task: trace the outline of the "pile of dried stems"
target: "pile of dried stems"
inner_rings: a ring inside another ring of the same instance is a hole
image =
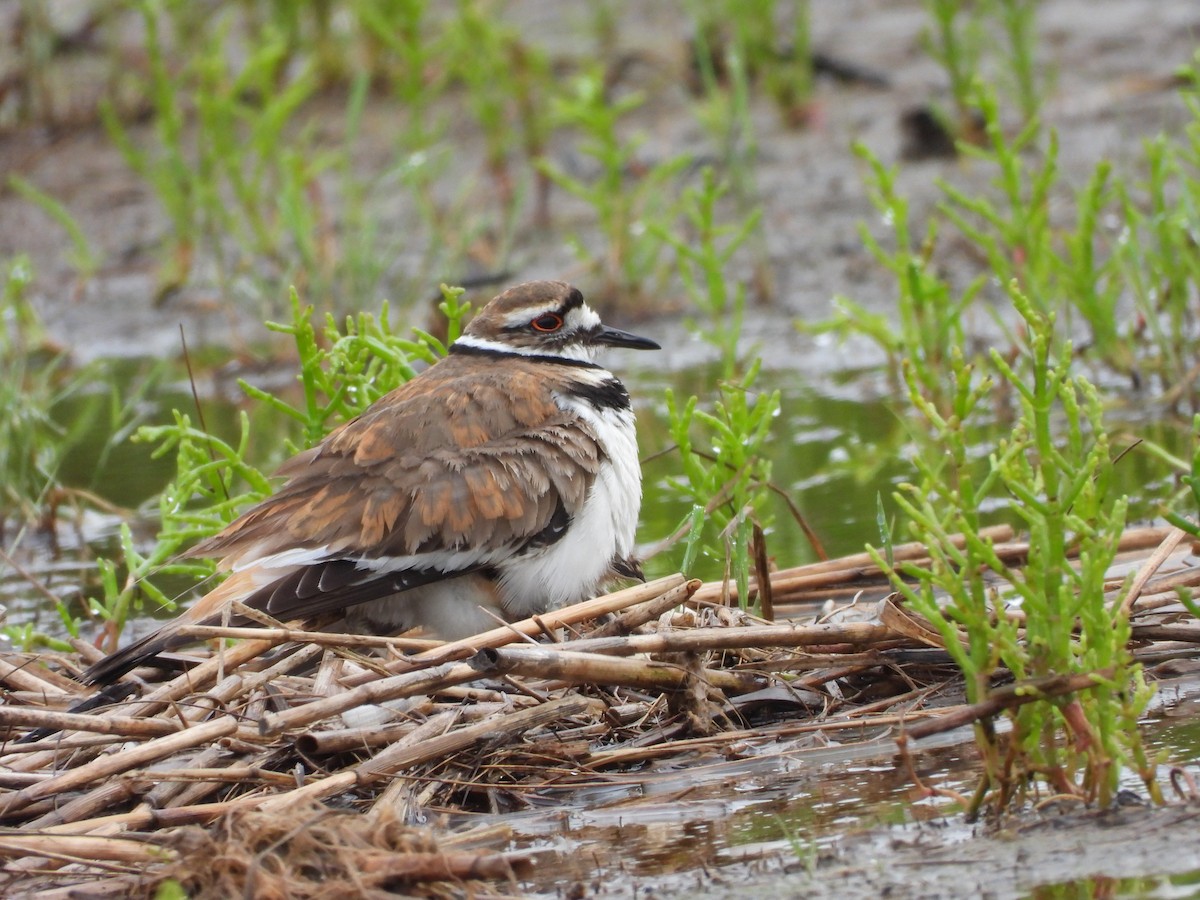
[[[681,763],[707,754],[752,755],[782,741],[816,733],[862,739],[945,730],[1004,707],[1003,691],[986,709],[965,706],[946,652],[895,603],[855,602],[860,592],[885,593],[886,581],[865,554],[776,572],[753,590],[780,621],[770,622],[740,612],[728,586],[671,576],[452,643],[306,632],[284,627],[191,629],[195,639],[240,638],[222,649],[195,654],[182,675],[142,669],[125,678],[138,684],[138,694],[90,713],[70,713],[67,708],[93,692],[72,678],[99,655],[82,643],[76,655],[1,656],[0,853],[6,859],[0,894],[36,887],[65,895],[81,886],[108,895],[138,895],[170,876],[194,893],[306,896],[339,886],[359,895],[395,885],[520,877],[525,860],[520,853],[495,852],[479,827],[433,831],[408,826],[431,812],[500,811],[569,796],[571,790],[654,761]],[[1163,528],[1128,532],[1125,549],[1161,548],[1142,567],[1133,602],[1139,651],[1151,662],[1196,654],[1200,627],[1171,619],[1176,587],[1200,583],[1200,568],[1159,569],[1178,536]],[[1028,549],[1000,528],[991,533],[1005,558],[1018,563]],[[896,557],[920,560],[922,546],[896,547]],[[16,743],[39,728],[55,731],[39,741]]]

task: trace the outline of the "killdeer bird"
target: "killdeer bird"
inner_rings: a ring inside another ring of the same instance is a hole
[[[641,576],[632,554],[641,497],[641,477],[630,396],[618,378],[593,360],[599,348],[659,349],[654,341],[604,326],[577,289],[563,282],[539,281],[513,287],[486,304],[450,348],[450,354],[281,467],[282,487],[219,533],[188,551],[191,556],[218,558],[229,577],[178,618],[96,664],[84,674],[90,683],[107,683],[154,656],[187,643],[178,630],[186,624],[216,624],[235,600],[285,621],[343,612],[346,630],[391,633],[418,626],[450,639],[495,626],[496,616],[513,619],[586,598],[613,576]]]

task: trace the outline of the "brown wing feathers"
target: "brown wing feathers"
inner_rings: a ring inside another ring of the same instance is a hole
[[[568,419],[547,396],[544,387],[523,404],[474,378],[456,374],[463,361],[452,355],[425,374],[430,380],[443,367],[447,372],[433,387],[412,396],[407,383],[363,415],[331,434],[322,444],[292,459],[279,470],[289,481],[276,493],[216,537],[197,546],[192,555],[237,557],[249,548],[256,557],[297,547],[325,547],[340,556],[404,556],[454,550],[466,546],[514,546],[546,527],[560,496],[569,510],[579,509],[601,460],[596,436]],[[513,395],[524,396],[522,380],[537,377],[514,366]],[[468,404],[488,410],[487,416],[454,415]],[[457,447],[449,432],[470,430],[471,440]],[[458,420],[476,419],[469,429]]]
[[[190,555],[221,556],[244,565],[243,554],[261,557],[295,548],[326,548],[326,555],[340,558],[413,556],[455,551],[466,547],[515,548],[545,527],[560,501],[571,511],[580,508],[600,460],[596,443],[564,429],[536,439],[521,434],[453,458],[430,458],[411,470],[389,467],[349,468],[344,459],[315,459],[303,477],[294,479],[220,535],[195,547]],[[545,438],[556,438],[554,447]]]
[[[598,440],[579,420],[568,421],[544,387],[545,366],[513,360],[508,392],[463,370],[463,359],[452,355],[425,373],[419,389],[410,381],[312,448],[286,462],[278,473],[288,479],[279,490],[214,537],[196,546],[189,555],[218,557],[235,575],[204,598],[183,619],[105,659],[85,675],[93,683],[112,680],[150,656],[185,643],[174,635],[179,623],[220,621],[220,609],[235,599],[286,621],[369,601],[487,566],[489,551],[508,555],[530,545],[549,543],[561,535],[573,512],[581,507],[601,460]],[[255,561],[281,552],[313,551],[313,560],[265,584],[255,578]],[[355,560],[416,557],[408,567],[384,575],[356,567]],[[451,572],[439,564],[440,556],[477,550]]]

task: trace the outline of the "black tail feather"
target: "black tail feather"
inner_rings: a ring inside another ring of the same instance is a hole
[[[110,685],[123,675],[142,664],[151,660],[159,654],[177,648],[180,644],[173,640],[173,635],[164,635],[160,632],[154,632],[105,657],[87,669],[83,674],[82,679],[85,683],[95,685]]]
[[[71,713],[86,713],[103,706],[119,703],[137,690],[137,685],[132,683],[120,683],[107,685],[91,695],[70,705],[67,711]],[[16,743],[21,744],[31,743],[42,740],[56,733],[58,729],[50,728],[39,728],[20,738]]]
[[[476,567],[450,572],[418,569],[379,573],[359,568],[354,560],[334,559],[303,567],[258,589],[243,601],[249,607],[261,610],[283,621],[308,620],[318,616],[343,613],[346,608],[475,571]],[[146,636],[97,662],[84,673],[83,680],[89,684],[109,684],[136,667],[151,661],[157,654],[177,649],[190,641],[171,632],[169,624],[165,629]],[[229,623],[234,626],[252,625],[252,621],[242,616],[232,616]],[[221,625],[220,616],[212,616],[196,624]]]

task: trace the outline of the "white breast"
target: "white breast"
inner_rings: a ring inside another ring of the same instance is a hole
[[[579,398],[555,394],[555,401],[561,408],[587,421],[596,433],[605,457],[581,510],[574,517],[563,538],[545,548],[498,565],[505,608],[511,613],[525,615],[592,597],[610,572],[612,559],[629,557],[633,550],[641,497],[641,476],[633,412],[627,409],[597,408]],[[596,370],[598,377],[612,378],[607,372]]]

